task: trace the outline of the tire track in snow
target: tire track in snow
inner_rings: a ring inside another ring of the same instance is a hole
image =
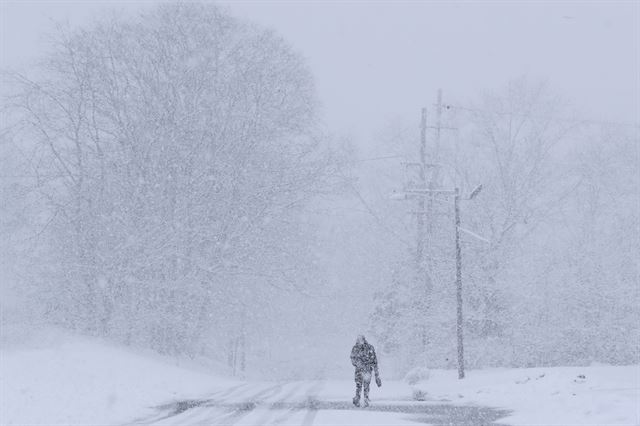
[[[310,408],[306,415],[305,416],[302,422],[302,426],[312,426],[314,422],[316,416],[318,412],[318,408]]]
[[[498,420],[509,415],[509,411],[488,407],[435,403],[420,403],[402,400],[378,400],[365,410],[354,407],[349,400],[330,400],[324,401],[317,398],[322,382],[282,383],[271,385],[260,383],[241,385],[214,393],[210,396],[223,395],[222,399],[185,400],[162,406],[163,410],[169,410],[168,416],[163,412],[164,417],[153,417],[145,419],[143,424],[170,425],[247,425],[252,424],[260,426],[297,423],[303,426],[312,426],[320,411],[341,412],[350,417],[349,411],[360,410],[371,412],[392,413],[399,415],[407,415],[406,419],[419,423],[441,425],[462,424],[495,425]],[[247,385],[254,391],[248,392]],[[306,396],[299,398],[306,390]],[[141,424],[140,420],[132,423]]]
[[[314,407],[315,396],[323,386],[323,382],[317,381],[308,384],[308,388],[305,394],[303,401],[301,401],[299,406],[295,406],[276,418],[272,424],[275,425],[279,425],[287,420],[297,413],[305,409],[315,412]],[[305,415],[305,420],[306,419],[309,414]],[[260,426],[257,423],[256,426]]]
[[[307,394],[305,403],[306,405],[307,412],[302,421],[302,426],[312,426],[318,411],[318,406],[316,397],[317,395],[324,385],[324,382],[318,380],[309,390]]]
[[[211,402],[214,403],[223,402],[231,400],[232,398],[243,397],[246,391],[251,391],[255,384],[248,382],[242,384],[234,387],[230,389],[223,395],[220,396],[219,394],[214,398],[210,398]]]
[[[159,410],[171,410],[167,413],[163,413],[150,416],[150,417],[134,419],[132,422],[125,425],[134,424],[162,424],[163,421],[180,415],[188,410],[192,410],[211,401],[220,395],[228,396],[243,388],[250,386],[250,383],[242,383],[228,388],[224,388],[209,394],[206,399],[198,399],[177,401],[154,407]]]
[[[178,424],[211,425],[211,412],[222,407],[224,411],[213,418],[214,420],[228,416],[238,410],[243,410],[252,403],[252,398],[260,397],[260,395],[270,389],[274,386],[258,390],[257,393],[250,390],[256,385],[248,382],[239,385],[227,390],[227,392],[218,392],[217,394],[224,394],[218,398],[211,398],[205,403],[200,406],[188,408],[189,414],[181,416]],[[236,402],[232,401],[237,398],[240,400]],[[234,406],[241,407],[233,409]]]
[[[273,410],[281,410],[280,406],[284,406],[287,402],[289,398],[298,392],[305,387],[306,383],[305,382],[293,383],[289,390],[279,397],[277,401],[270,403],[268,407],[266,412],[253,424],[259,426],[264,426],[270,424],[278,424],[268,421],[273,415]],[[296,409],[289,408],[285,414],[280,416],[286,418],[291,416],[291,414],[286,414]]]
[[[261,405],[270,397],[278,394],[284,386],[284,382],[265,388],[239,403],[225,404],[232,409],[228,412],[213,418],[209,417],[207,419],[203,419],[202,425],[234,425],[247,416],[252,413],[255,408]],[[212,404],[211,407],[214,408],[216,404]]]
[[[279,425],[288,420],[296,414],[306,409],[313,408],[316,395],[323,385],[319,380],[315,382],[302,382],[292,387],[286,394],[279,398],[279,400],[268,405],[267,410],[276,414],[265,413],[260,419],[253,423],[256,426],[275,425]],[[291,400],[291,397],[296,394],[301,394],[302,397]]]
[[[171,416],[162,420],[161,422],[153,423],[154,425],[158,426],[167,425],[165,426],[174,425],[184,425],[193,424],[202,416],[206,414],[210,414],[210,409],[203,406],[199,406],[188,410],[180,414]]]

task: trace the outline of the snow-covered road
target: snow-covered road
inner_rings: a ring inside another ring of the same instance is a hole
[[[170,425],[305,425],[412,425],[421,424],[487,425],[509,414],[493,409],[474,406],[455,406],[443,401],[427,401],[421,402],[398,398],[395,390],[403,384],[392,382],[380,389],[372,389],[371,406],[365,409],[354,407],[351,402],[352,382],[330,382],[306,381],[304,382],[278,383],[268,382],[246,383],[221,389],[197,399],[179,400],[156,407],[158,413],[151,417],[135,419],[131,424]],[[396,398],[389,397],[395,393]]]

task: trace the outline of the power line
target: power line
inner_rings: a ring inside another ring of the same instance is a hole
[[[640,128],[640,122],[630,122],[618,121],[598,120],[578,117],[574,118],[560,117],[530,114],[507,111],[497,111],[465,106],[461,105],[447,104],[446,109],[454,109],[471,112],[502,115],[509,115],[543,119],[573,123],[578,123],[600,125],[610,125],[619,126],[636,127]]]
[[[640,122],[609,121],[605,120],[599,120],[577,117],[573,118],[538,115],[503,111],[496,111],[466,106],[458,104],[442,104],[438,107],[436,104],[438,110],[442,109],[449,110],[455,109],[468,112],[492,114],[505,115],[511,115],[523,117],[536,118],[578,124],[584,124],[610,126],[617,126],[634,127],[640,129]],[[384,156],[355,160],[355,162],[365,162],[399,158],[407,158],[403,155],[388,155]],[[426,128],[435,129],[439,133],[440,129],[455,130],[459,129],[456,127],[448,127],[440,125],[434,126],[426,126]]]
[[[361,162],[374,161],[387,159],[398,158],[405,158],[405,156],[401,155],[388,155],[390,156],[385,156],[369,158],[363,159],[355,160],[355,162]]]

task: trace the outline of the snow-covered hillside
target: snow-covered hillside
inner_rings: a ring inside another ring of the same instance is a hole
[[[28,342],[4,344],[0,352],[0,424],[16,425],[21,424],[113,424],[125,422],[152,412],[152,407],[166,401],[197,396],[205,392],[232,385],[232,381],[196,369],[176,366],[176,361],[148,353],[142,354],[95,339],[73,337],[61,332],[48,330],[31,336]]]

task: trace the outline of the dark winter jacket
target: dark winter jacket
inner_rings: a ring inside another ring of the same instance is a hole
[[[361,370],[369,372],[373,369],[375,369],[377,375],[378,370],[377,359],[374,347],[365,341],[363,344],[355,344],[351,352],[351,360],[352,364],[357,370]]]

